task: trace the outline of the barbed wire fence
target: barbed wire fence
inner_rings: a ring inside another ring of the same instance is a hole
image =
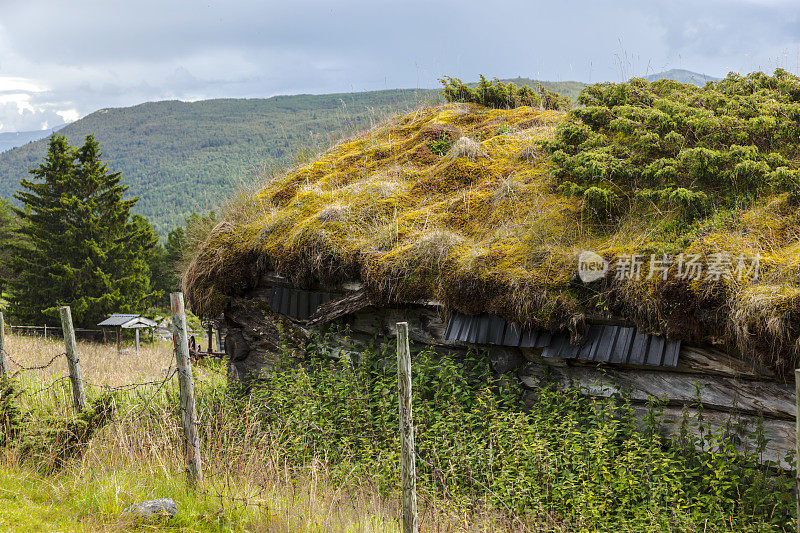
[[[192,362],[188,346],[188,335],[192,333],[186,326],[182,292],[171,295],[173,315],[173,357],[162,378],[112,386],[81,378],[78,355],[74,352],[74,360],[70,361],[69,339],[74,337],[71,320],[62,321],[66,350],[55,355],[43,364],[26,365],[10,354],[5,344],[5,325],[0,311],[0,382],[26,372],[42,371],[48,369],[63,357],[68,359],[70,375],[60,377],[39,389],[24,392],[27,396],[34,397],[63,385],[70,380],[78,414],[86,407],[79,402],[83,385],[109,393],[148,390],[148,394],[138,406],[111,423],[122,424],[146,411],[174,377],[178,376],[180,401],[178,412],[182,428],[182,443],[189,482],[196,492],[217,498],[238,502],[243,505],[269,508],[265,499],[242,498],[208,488],[203,483],[204,476],[199,435],[201,429],[195,406]],[[417,532],[416,461],[425,464],[437,474],[436,458],[424,458],[416,450],[414,444],[414,430],[411,408],[411,364],[406,323],[398,323],[398,380],[401,446],[401,528],[404,533]],[[355,436],[340,429],[320,427],[312,422],[288,418],[270,405],[260,403],[259,408],[268,409],[275,418],[287,427],[334,439]],[[230,405],[245,408],[252,407],[253,395],[237,396],[198,373],[196,380]],[[385,436],[386,427],[366,431],[360,430],[356,436],[371,439]],[[209,365],[203,365],[203,372],[229,381],[229,374]],[[342,397],[343,400],[366,404],[379,399],[374,395]],[[529,530],[501,497],[492,493],[524,530]],[[281,393],[324,397],[320,394],[307,390],[299,392],[282,389]],[[259,382],[250,386],[261,389],[274,389],[268,382]],[[218,472],[207,472],[209,478],[229,472],[225,470]],[[490,494],[491,490],[476,479],[472,480]],[[14,372],[9,372],[7,360],[15,366]],[[80,395],[76,390],[76,386],[81,388]]]
[[[5,327],[10,335],[25,337],[36,337],[54,341],[59,339],[63,339],[63,327],[44,324],[46,325],[29,325],[5,323]],[[87,328],[73,328],[74,333],[79,337],[85,340],[97,340],[102,338],[104,343],[109,343],[107,338],[108,330]],[[188,335],[202,338],[207,332],[202,329],[188,329]],[[161,333],[158,335],[164,335],[166,330],[171,328],[169,325],[161,325],[154,328]],[[162,336],[159,340],[165,340]],[[171,340],[171,330],[169,333]],[[155,338],[159,338],[157,334]]]
[[[0,379],[12,379],[26,372],[42,371],[51,367],[62,358],[69,358],[69,339],[64,339],[68,349],[51,357],[46,363],[29,365],[20,361],[11,354],[5,342],[5,330],[7,326],[11,332],[12,325],[5,324],[3,313],[0,311]],[[94,389],[109,392],[120,392],[153,387],[162,388],[176,373],[173,353],[173,359],[167,370],[163,379],[142,381],[114,386],[85,379],[78,373],[79,381],[83,384],[89,385]],[[66,331],[66,337],[70,337],[70,332],[82,331],[89,332],[98,332],[102,330],[77,329],[72,327],[71,316],[68,323],[59,328],[47,326],[43,327],[33,326],[13,326],[13,328],[34,328],[51,330]],[[54,388],[64,381],[73,379],[75,375],[70,364],[70,375],[57,378],[47,386],[33,391],[26,391],[26,395],[33,396]],[[75,366],[79,372],[80,364],[76,352],[75,357]],[[13,364],[13,369],[9,368],[8,362]]]

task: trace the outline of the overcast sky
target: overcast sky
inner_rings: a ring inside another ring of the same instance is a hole
[[[548,80],[613,81],[679,67],[715,76],[784,67],[796,74],[800,60],[800,2],[796,0],[625,0],[621,1],[579,0],[508,2],[500,0],[348,1],[329,2],[248,0],[204,1],[174,0],[0,0],[0,132],[40,129],[78,118],[98,109],[164,99],[192,100],[223,97],[266,97],[278,94],[345,92],[391,88],[433,87],[443,74],[474,80],[481,72],[490,77],[530,77]]]

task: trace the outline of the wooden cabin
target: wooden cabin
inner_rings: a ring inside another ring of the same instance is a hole
[[[683,418],[699,415],[738,443],[736,432],[767,438],[763,459],[787,467],[786,456],[794,449],[794,387],[787,381],[800,356],[800,227],[793,170],[770,168],[787,158],[776,152],[752,168],[769,169],[775,180],[755,186],[747,203],[721,177],[695,176],[699,169],[674,159],[645,163],[662,152],[641,152],[637,137],[605,133],[615,112],[627,114],[623,125],[661,143],[647,117],[665,115],[647,107],[660,100],[712,121],[721,108],[707,109],[703,103],[728,99],[727,87],[685,88],[715,93],[689,108],[678,87],[637,82],[630,94],[641,106],[615,107],[615,98],[597,99],[593,107],[570,112],[521,106],[508,110],[457,103],[422,109],[392,119],[362,135],[345,140],[313,161],[266,182],[253,197],[238,203],[206,237],[189,264],[182,282],[193,311],[208,318],[223,315],[231,375],[244,380],[266,369],[279,351],[279,337],[285,333],[300,351],[309,331],[328,323],[346,325],[358,336],[393,335],[396,321],[409,321],[412,341],[439,350],[485,349],[497,373],[519,378],[531,402],[541,385],[576,386],[590,397],[626,396],[644,412],[652,398],[664,401],[665,434],[678,431]],[[580,255],[590,249],[601,265],[625,254],[630,270],[619,276],[612,268],[586,280],[579,275]],[[690,280],[678,265],[664,265],[667,255],[727,259]],[[641,167],[596,147],[610,141],[627,143],[614,153],[638,153]],[[737,269],[743,256],[763,259],[760,271],[720,270],[720,263]],[[791,99],[776,82],[774,102]],[[695,147],[697,140],[680,135],[688,144],[672,146],[676,150]],[[601,179],[585,174],[590,166],[610,175]],[[746,121],[732,105],[730,121]],[[731,157],[747,156],[731,143]],[[615,89],[605,85],[593,88],[596,94]],[[632,276],[639,270],[659,275]],[[578,142],[593,135],[594,144]]]

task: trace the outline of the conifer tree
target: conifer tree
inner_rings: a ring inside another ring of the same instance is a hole
[[[111,173],[102,161],[99,145],[91,135],[87,136],[84,145],[78,149],[72,148],[65,137],[53,134],[50,139],[48,152],[44,162],[30,172],[36,179],[20,181],[24,190],[14,195],[25,207],[15,211],[26,223],[22,230],[29,237],[33,250],[16,258],[15,266],[20,276],[11,284],[10,309],[19,320],[36,323],[57,321],[59,305],[70,305],[76,325],[86,327],[93,326],[111,313],[142,311],[156,295],[150,292],[148,261],[157,240],[149,223],[138,215],[131,216],[131,210],[139,198],[124,198],[127,187],[120,183],[120,173]]]
[[[10,204],[5,199],[0,199],[0,301],[2,301],[9,282],[15,275],[11,263],[13,257],[20,253],[27,253],[28,250],[27,241],[20,233],[20,221],[14,212]]]

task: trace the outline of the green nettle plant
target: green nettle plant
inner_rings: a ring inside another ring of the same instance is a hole
[[[12,268],[18,275],[10,283],[10,308],[14,316],[25,322],[40,323],[55,320],[60,305],[71,305],[74,321],[80,326],[92,326],[110,313],[142,310],[156,295],[150,289],[148,262],[157,239],[147,219],[130,213],[138,198],[123,198],[127,188],[120,183],[120,174],[110,172],[102,161],[99,146],[91,135],[86,137],[85,145],[77,149],[71,147],[66,137],[53,135],[50,139],[49,149],[44,162],[30,172],[36,180],[21,180],[23,191],[14,195],[24,206],[14,210],[22,222],[20,231],[32,249],[20,252],[12,258]]]
[[[800,79],[779,68],[772,76],[759,72],[743,77],[733,74],[718,82],[699,87],[666,80],[650,82],[635,78],[626,83],[601,83],[585,87],[578,100],[581,106],[570,111],[568,121],[558,128],[556,139],[542,143],[550,150],[556,179],[562,183],[568,182],[583,188],[596,187],[610,188],[617,195],[659,201],[664,208],[675,208],[684,222],[707,216],[710,212],[708,198],[713,196],[715,206],[721,208],[746,206],[765,193],[789,193],[790,201],[797,203],[800,192],[797,155],[800,150]]]
[[[425,351],[413,355],[413,394],[419,492],[425,499],[466,510],[488,507],[512,513],[529,523],[561,524],[568,530],[725,530],[776,530],[793,528],[792,478],[755,460],[765,444],[756,437],[739,451],[730,432],[713,432],[704,427],[702,419],[686,419],[676,439],[665,439],[660,435],[661,407],[651,403],[644,417],[625,397],[603,400],[589,398],[577,390],[560,390],[545,385],[523,411],[519,386],[492,373],[484,354],[472,353],[458,359]],[[335,362],[324,356],[325,337],[308,345],[312,354],[301,363],[287,363],[255,385],[237,392],[235,405],[222,401],[215,391],[199,395],[200,410],[236,410],[226,421],[249,428],[255,418],[264,431],[279,436],[278,445],[289,464],[298,467],[324,458],[327,469],[338,482],[369,484],[390,495],[400,480],[396,361],[392,343],[357,350]]]

